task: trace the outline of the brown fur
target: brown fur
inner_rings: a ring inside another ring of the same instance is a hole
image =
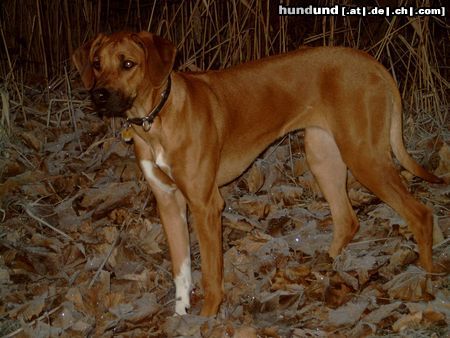
[[[265,148],[278,138],[291,131],[305,128],[305,146],[309,165],[330,205],[334,222],[334,234],[329,253],[334,258],[352,238],[359,226],[346,192],[347,167],[359,181],[396,210],[408,223],[419,246],[421,264],[427,271],[432,271],[432,214],[429,208],[415,200],[402,184],[391,156],[391,148],[403,166],[414,174],[432,182],[440,182],[439,178],[420,167],[406,152],[402,139],[400,95],[392,78],[386,69],[366,53],[348,48],[307,48],[241,65],[227,70],[198,73],[171,73],[176,48],[169,42],[147,32],[136,33],[117,33],[109,36],[101,35],[76,51],[73,60],[87,88],[91,90],[98,107],[131,117],[145,117],[158,103],[170,75],[172,82],[172,90],[168,100],[148,132],[138,125],[132,127],[136,155],[156,197],[161,218],[167,235],[175,277],[180,274],[181,265],[189,254],[188,230],[185,218],[186,206],[191,210],[201,251],[204,294],[203,315],[215,315],[223,297],[221,212],[224,204],[218,188],[239,176]],[[123,67],[123,59],[132,59],[136,66],[126,71]],[[94,58],[102,64],[99,69],[93,69]]]

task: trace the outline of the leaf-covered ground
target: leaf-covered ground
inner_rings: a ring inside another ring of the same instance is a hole
[[[132,148],[117,137],[120,121],[103,120],[90,110],[77,92],[67,101],[65,91],[53,91],[49,97],[35,89],[25,88],[23,105],[11,105],[7,122],[0,129],[0,336],[47,337],[170,337],[174,336],[213,337],[444,337],[450,334],[450,284],[447,274],[429,275],[415,265],[417,248],[408,229],[396,214],[350,177],[348,183],[350,196],[362,226],[349,247],[333,262],[326,254],[332,235],[332,222],[329,209],[308,169],[302,150],[301,134],[290,136],[273,145],[243,176],[221,190],[227,204],[223,214],[223,226],[226,295],[218,317],[209,319],[198,317],[202,299],[199,249],[195,235],[191,235],[194,288],[191,295],[192,307],[188,316],[174,316],[174,289],[167,246],[155,206],[155,200],[135,163]],[[433,208],[436,218],[434,259],[448,269],[450,257],[450,187],[443,185],[428,185],[403,172],[404,179],[416,197]],[[435,156],[435,174],[448,175],[450,166],[450,148],[444,142]]]

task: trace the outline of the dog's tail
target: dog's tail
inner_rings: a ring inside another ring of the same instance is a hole
[[[402,123],[402,103],[400,94],[392,78],[390,78],[393,88],[390,93],[393,93],[393,105],[391,115],[390,138],[391,146],[394,154],[402,166],[411,173],[431,183],[443,183],[444,180],[429,172],[417,163],[407,152],[403,142]]]

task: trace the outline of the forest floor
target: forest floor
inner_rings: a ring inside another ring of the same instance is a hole
[[[132,148],[117,136],[121,121],[102,119],[89,109],[85,96],[75,90],[68,101],[65,90],[54,89],[51,93],[25,87],[21,104],[10,103],[9,116],[2,116],[0,139],[0,336],[35,337],[142,337],[378,337],[444,337],[450,335],[450,281],[446,274],[428,274],[416,266],[417,247],[408,228],[394,211],[375,197],[349,175],[349,195],[360,221],[360,230],[345,251],[333,262],[326,253],[332,236],[332,222],[329,209],[308,168],[304,157],[301,132],[286,137],[270,147],[245,174],[221,190],[226,203],[223,219],[225,299],[216,318],[198,317],[202,302],[199,248],[195,235],[191,232],[194,289],[191,296],[192,306],[187,316],[174,316],[174,287],[168,250],[152,194],[135,162]],[[450,260],[450,186],[427,184],[402,171],[402,176],[415,197],[433,209],[435,216],[434,261],[448,268]],[[436,142],[416,142],[414,156],[433,151],[432,170],[439,175],[448,175],[450,171],[450,148],[448,139],[436,146]]]

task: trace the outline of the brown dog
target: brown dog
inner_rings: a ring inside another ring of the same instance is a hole
[[[402,165],[413,174],[431,182],[442,182],[439,178],[420,167],[406,152],[402,138],[401,99],[394,80],[383,66],[365,53],[347,48],[319,48],[303,49],[245,64],[227,70],[198,73],[172,73],[176,49],[170,42],[147,32],[135,33],[100,35],[77,50],[72,57],[85,86],[89,89],[94,103],[99,110],[126,116],[128,132],[133,138],[137,160],[157,200],[160,216],[168,239],[176,288],[176,313],[184,314],[189,306],[191,282],[189,238],[186,216],[187,205],[192,215],[201,253],[204,295],[202,315],[215,315],[223,298],[223,271],[221,213],[224,203],[218,188],[238,177],[269,144],[290,131],[305,129],[306,153],[309,165],[330,205],[334,224],[334,233],[329,253],[334,258],[358,231],[358,222],[347,195],[346,187],[347,167],[358,180],[399,213],[408,223],[418,244],[421,264],[427,271],[432,271],[432,212],[406,191],[391,157],[391,149]]]

